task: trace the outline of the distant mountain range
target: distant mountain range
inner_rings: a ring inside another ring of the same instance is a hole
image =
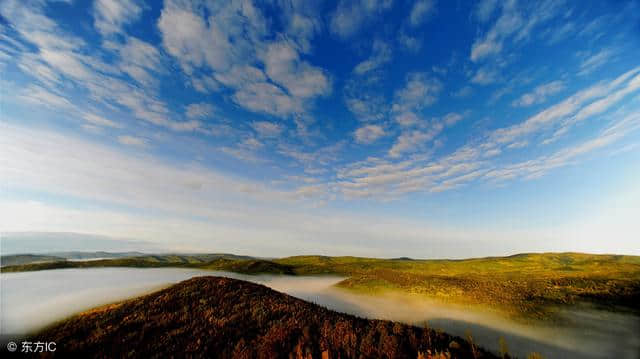
[[[22,254],[4,255],[0,256],[0,266],[20,265],[36,263],[41,263],[57,261],[74,260],[108,259],[141,256],[145,254],[138,252],[129,252],[113,253],[100,251],[98,252],[55,252],[48,254]]]
[[[87,357],[115,357],[156,358],[172,356],[202,358],[441,358],[493,358],[493,355],[461,338],[451,336],[441,332],[387,321],[362,319],[350,315],[338,313],[253,283],[220,277],[199,277],[182,282],[163,290],[135,299],[99,308],[77,315],[34,336],[34,340],[58,342],[56,354],[74,353]]]
[[[127,239],[120,239],[97,235],[78,233],[54,232],[4,232],[0,234],[0,254],[4,255],[21,254],[44,254],[74,252],[82,251],[83,252],[138,252],[155,253],[166,252],[167,250],[153,243],[143,241]]]
[[[126,239],[118,239],[97,235],[78,233],[52,232],[5,232],[0,234],[0,267],[72,261],[86,261],[143,257],[145,261],[181,263],[205,263],[219,258],[232,259],[250,259],[254,257],[222,253],[182,253],[168,250],[149,242]]]
[[[0,256],[0,266],[5,267],[12,266],[37,265],[41,265],[45,267],[54,263],[57,267],[64,266],[72,267],[75,265],[82,265],[81,261],[93,261],[102,260],[127,259],[135,259],[135,263],[142,262],[147,262],[161,264],[194,264],[207,263],[217,259],[244,260],[253,259],[253,257],[223,253],[189,254],[147,254],[139,252],[106,252],[102,251],[92,252],[85,252],[73,251],[71,252],[56,252],[45,254],[20,254],[4,255]],[[72,261],[78,264],[70,263]]]

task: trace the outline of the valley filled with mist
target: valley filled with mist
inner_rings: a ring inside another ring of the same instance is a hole
[[[637,304],[640,269],[640,258],[631,256],[603,256],[579,254],[533,254],[463,260],[431,260],[306,256],[277,259],[264,259],[228,254],[194,254],[156,255],[88,253],[58,253],[57,256],[37,255],[14,255],[1,258],[10,265],[1,267],[3,339],[36,333],[54,323],[95,307],[118,302],[156,291],[192,277],[215,275],[254,282],[335,311],[371,319],[380,319],[436,329],[464,338],[469,338],[477,345],[499,355],[503,350],[519,358],[538,352],[545,358],[564,357],[603,358],[611,357],[632,358],[640,351],[640,337],[632,334],[640,331],[640,311]],[[97,258],[83,261],[77,257]]]

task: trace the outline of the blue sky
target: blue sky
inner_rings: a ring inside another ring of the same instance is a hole
[[[273,1],[6,1],[0,2],[0,47],[3,191],[0,201],[3,232],[71,232],[153,242],[156,247],[185,251],[220,251],[275,256],[305,253],[429,257],[468,257],[530,251],[579,251],[639,254],[637,215],[640,210],[640,7],[638,1],[439,1],[435,0]]]

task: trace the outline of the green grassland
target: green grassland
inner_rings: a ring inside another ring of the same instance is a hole
[[[369,294],[396,292],[427,298],[441,302],[489,309],[517,319],[550,319],[558,308],[579,303],[590,303],[610,309],[640,312],[640,256],[596,255],[576,253],[546,253],[542,254],[521,254],[505,257],[494,257],[459,260],[435,260],[383,259],[352,257],[298,256],[272,260],[182,255],[150,256],[89,261],[61,261],[1,267],[2,272],[9,272],[63,268],[78,268],[111,266],[138,267],[178,267],[220,270],[249,274],[269,273],[274,274],[307,275],[331,274],[348,277],[337,286],[352,291]]]

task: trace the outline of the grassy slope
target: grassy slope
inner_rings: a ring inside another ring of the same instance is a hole
[[[244,260],[253,259],[252,257],[223,253],[187,254],[169,254],[147,255],[137,252],[123,252],[117,253],[100,251],[98,252],[57,252],[45,255],[24,254],[6,255],[0,256],[0,261],[3,266],[14,266],[48,262],[78,261],[103,260],[115,260],[119,259],[124,261],[114,262],[123,264],[132,263],[139,263],[140,260],[151,262],[157,262],[170,264],[181,263],[206,263],[219,258],[237,260]],[[20,271],[32,270],[30,266],[22,267]],[[108,262],[102,261],[100,266],[108,265]]]
[[[219,259],[198,267],[204,269],[220,270],[248,274],[282,274],[295,275],[294,268],[291,266],[284,264],[277,263],[272,261],[252,259],[248,260],[239,260]]]
[[[386,291],[400,291],[434,299],[443,302],[487,307],[517,318],[548,318],[557,305],[571,304],[580,301],[588,301],[607,306],[623,306],[640,312],[640,256],[596,255],[573,253],[547,253],[543,254],[522,254],[506,257],[497,257],[460,260],[430,260],[380,259],[348,257],[302,256],[284,258],[271,261],[255,259],[213,258],[209,256],[153,256],[80,262],[57,262],[5,267],[0,270],[5,272],[61,268],[74,268],[116,266],[141,267],[185,267],[231,271],[249,274],[267,273],[308,275],[315,274],[336,274],[350,277],[338,285],[349,290],[367,293],[378,293]]]
[[[377,293],[389,290],[398,290],[452,303],[487,306],[511,315],[546,319],[555,305],[569,304],[585,300],[608,306],[624,306],[639,310],[640,296],[640,256],[595,255],[575,253],[547,253],[543,254],[522,254],[506,257],[496,257],[461,260],[386,260],[350,257],[331,257],[307,256],[284,258],[276,262],[294,266],[298,274],[333,273],[348,275],[348,279],[338,284],[342,287],[361,292]]]
[[[65,259],[59,256],[51,255],[44,255],[22,254],[18,254],[16,255],[6,255],[0,256],[0,265],[5,266],[11,266],[27,264],[43,262],[60,261]]]
[[[0,268],[0,272],[15,272],[34,271],[52,269],[77,268],[112,267],[139,267],[143,268],[172,267],[199,268],[221,270],[227,270],[251,274],[261,272],[258,270],[264,270],[264,272],[279,273],[285,274],[290,272],[276,270],[279,268],[284,268],[284,266],[273,263],[273,270],[267,266],[258,267],[249,265],[254,262],[272,262],[249,259],[251,257],[238,256],[227,254],[208,254],[188,255],[170,254],[168,255],[150,255],[133,257],[82,261],[55,260],[47,262],[31,263],[15,265],[10,265]],[[250,271],[256,269],[255,273]]]

